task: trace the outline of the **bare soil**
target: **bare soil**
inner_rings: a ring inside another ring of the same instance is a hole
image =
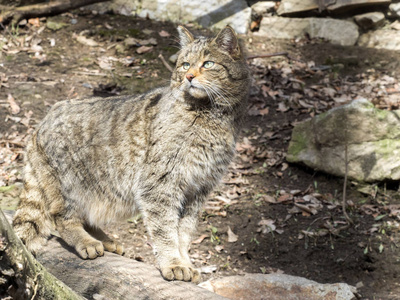
[[[192,245],[190,254],[196,266],[202,269],[204,279],[247,273],[263,273],[278,272],[305,277],[323,283],[344,282],[357,287],[362,299],[400,299],[400,250],[398,181],[369,185],[353,182],[347,182],[347,210],[354,224],[347,228],[341,205],[343,194],[343,179],[287,163],[285,158],[293,126],[300,121],[352,100],[358,96],[364,96],[380,107],[397,108],[398,102],[386,102],[387,96],[378,93],[383,85],[398,91],[400,53],[365,48],[333,46],[322,41],[272,41],[248,34],[244,39],[250,55],[288,51],[290,58],[283,56],[248,60],[254,76],[247,118],[237,147],[238,155],[220,186],[211,195],[199,222],[199,229]],[[95,15],[90,12],[78,11],[49,19],[34,20],[17,30],[9,27],[0,32],[0,85],[0,203],[2,209],[15,209],[21,184],[22,150],[27,136],[55,102],[68,98],[84,98],[96,95],[108,95],[142,93],[154,87],[168,84],[170,73],[158,57],[160,53],[167,59],[177,51],[175,24],[113,15]],[[140,217],[110,225],[106,231],[124,243],[127,257],[154,264],[151,243]],[[148,53],[141,54],[136,53],[138,47],[125,45],[126,38],[147,39],[154,38],[156,42]],[[48,21],[63,22],[66,26],[56,31],[46,28]],[[80,35],[97,42],[97,46],[89,46],[78,41]],[[20,108],[20,112],[12,111],[12,101]],[[208,33],[191,27],[197,33]],[[9,191],[5,186],[15,186]],[[367,84],[373,85],[370,91]],[[376,82],[382,79],[382,85]]]

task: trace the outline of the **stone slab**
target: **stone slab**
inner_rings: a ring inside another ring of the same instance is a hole
[[[313,38],[322,38],[334,44],[346,46],[354,45],[356,43],[359,36],[357,25],[350,21],[327,18],[294,18],[272,17],[267,17],[262,20],[259,31],[253,34],[258,36],[262,36],[267,38],[288,39],[303,38],[306,34]]]
[[[340,12],[369,6],[384,5],[389,5],[391,2],[391,0],[322,0],[323,2],[323,9],[325,9],[329,12]]]
[[[370,48],[383,49],[399,51],[400,49],[400,31],[394,29],[380,29],[375,31],[369,32],[360,36],[358,43],[359,46],[367,47]]]
[[[362,28],[366,30],[376,28],[384,24],[385,20],[385,15],[381,12],[369,12],[371,13],[367,13],[354,16],[354,19],[357,24]]]
[[[183,23],[194,22],[199,24],[203,27],[221,29],[227,25],[232,26],[238,34],[245,34],[248,30],[251,17],[251,9],[245,0],[202,0],[200,5],[198,1],[186,0],[155,0],[153,1],[142,1],[141,5],[137,12],[140,17],[149,17],[158,20],[166,20]]]
[[[319,8],[319,1],[317,0],[282,0],[277,11],[278,15],[283,16],[290,16],[307,12],[320,9]]]
[[[326,284],[322,284],[300,277],[283,274],[247,274],[244,276],[231,276],[218,279],[212,279],[200,285],[222,296],[234,300],[253,300],[257,299],[270,300],[351,300],[356,299],[355,295],[356,289],[344,283]]]
[[[274,11],[276,4],[274,1],[261,1],[256,3],[251,6],[252,13],[254,13],[261,16],[266,13],[268,13],[272,11]]]

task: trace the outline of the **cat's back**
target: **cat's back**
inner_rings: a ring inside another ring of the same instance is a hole
[[[61,101],[55,104],[48,113],[38,127],[39,132],[48,128],[55,130],[72,126],[83,127],[87,127],[91,124],[104,125],[111,121],[115,122],[117,118],[123,122],[134,117],[139,111],[146,110],[150,103],[160,97],[163,93],[165,88],[160,88],[142,95],[134,96],[130,95],[126,96],[119,96],[104,98],[91,98],[80,100],[69,100]]]
[[[92,98],[81,100],[67,100],[56,103],[38,126],[36,130],[37,140],[42,146],[49,145],[58,145],[66,142],[73,145],[100,143],[104,142],[111,139],[115,142],[129,128],[132,130],[142,130],[141,126],[149,119],[151,114],[155,114],[157,109],[156,105],[165,91],[165,88],[158,88],[145,94],[134,96],[120,96],[104,98]]]

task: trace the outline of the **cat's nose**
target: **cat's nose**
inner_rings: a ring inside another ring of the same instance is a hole
[[[187,76],[186,77],[190,83],[194,78],[195,76],[193,74],[189,73],[185,75]]]

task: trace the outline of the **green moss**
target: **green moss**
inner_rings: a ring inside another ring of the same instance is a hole
[[[383,140],[377,141],[375,142],[377,147],[376,153],[381,155],[385,158],[389,158],[393,156],[395,150],[399,150],[400,148],[400,140],[385,139]]]
[[[305,149],[307,149],[309,142],[307,135],[307,130],[305,130],[307,125],[303,126],[303,124],[297,126],[297,127],[293,129],[291,141],[289,145],[288,152],[288,161],[295,161],[299,153]]]
[[[57,31],[61,29],[66,26],[69,26],[69,24],[62,22],[58,22],[51,20],[47,20],[46,25],[46,27],[54,31]]]
[[[388,116],[389,111],[387,110],[374,109],[374,113],[379,120],[383,120],[387,118]]]
[[[0,192],[4,193],[12,191],[15,187],[15,185],[10,185],[12,186],[4,186],[0,187]]]

